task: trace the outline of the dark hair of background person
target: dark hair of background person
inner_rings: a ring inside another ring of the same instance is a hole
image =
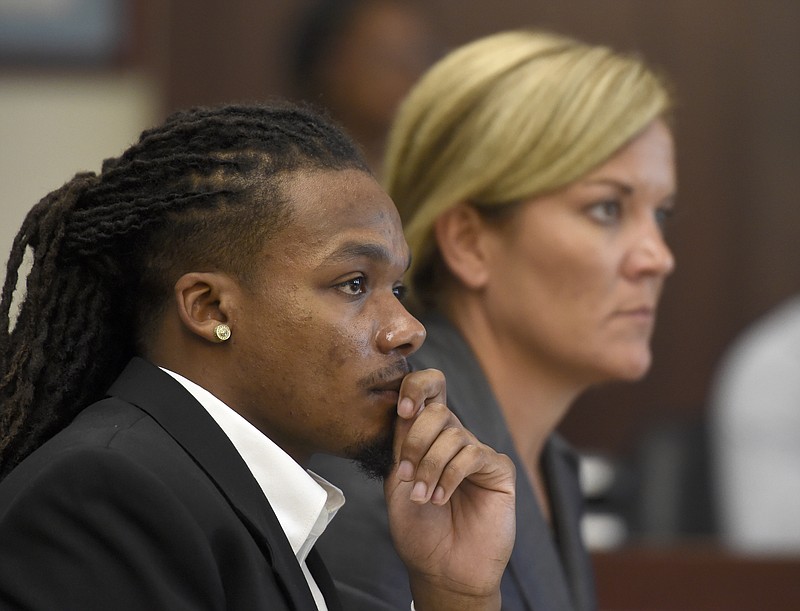
[[[316,0],[299,19],[289,52],[289,78],[293,96],[327,109],[346,129],[362,147],[369,163],[375,172],[379,171],[385,138],[398,104],[420,76],[443,52],[437,28],[422,4],[413,0]]]
[[[0,397],[3,407],[0,417],[0,478],[4,476],[27,455],[72,420],[79,410],[101,397],[130,358],[146,349],[155,322],[163,311],[175,280],[188,270],[207,266],[225,271],[246,284],[265,241],[291,219],[291,210],[280,188],[282,174],[307,169],[368,169],[354,142],[318,114],[305,107],[275,104],[261,107],[229,106],[194,109],[173,114],[162,126],[143,132],[138,142],[117,158],[105,160],[100,174],[81,173],[32,207],[13,243],[0,305]],[[14,324],[11,308],[23,258],[30,247],[34,260]]]

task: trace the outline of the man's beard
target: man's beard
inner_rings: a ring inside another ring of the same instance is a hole
[[[393,448],[394,434],[394,426],[387,427],[387,432],[380,437],[360,446],[351,457],[358,467],[361,472],[371,479],[382,480],[388,477],[395,465]]]

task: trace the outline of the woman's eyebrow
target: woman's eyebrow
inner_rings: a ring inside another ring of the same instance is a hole
[[[621,191],[625,195],[631,195],[634,191],[634,187],[621,179],[599,177],[597,178],[591,178],[579,182],[580,185],[588,186],[601,185],[613,187]]]

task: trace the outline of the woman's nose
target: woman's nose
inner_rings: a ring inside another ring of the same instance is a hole
[[[675,259],[671,250],[665,241],[659,228],[651,228],[642,235],[629,254],[626,268],[628,273],[634,277],[644,275],[666,277],[674,271],[675,265]]]

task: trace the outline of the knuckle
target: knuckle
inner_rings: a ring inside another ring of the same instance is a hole
[[[432,402],[426,405],[425,409],[429,411],[431,414],[441,418],[445,418],[449,416],[450,411],[447,406],[441,403],[437,402]]]
[[[483,448],[474,444],[467,444],[462,451],[467,459],[474,465],[485,465],[487,461],[487,457]]]
[[[465,447],[465,451],[474,457],[484,457],[485,453],[485,446],[480,445],[475,443],[470,443]]]
[[[432,456],[424,456],[420,461],[418,467],[418,471],[420,470],[424,472],[436,473],[441,470],[441,464],[440,460],[436,457]]]
[[[443,479],[447,479],[449,481],[459,481],[465,478],[466,472],[458,463],[452,461],[445,467]]]
[[[463,446],[472,445],[472,439],[471,434],[458,423],[451,422],[444,427],[442,433],[455,440],[460,441]]]
[[[432,381],[438,383],[442,383],[446,380],[443,372],[437,369],[427,369],[430,373]]]
[[[418,377],[413,372],[404,378],[401,384],[401,390],[404,395],[415,397],[420,393],[420,382]]]
[[[415,453],[420,451],[424,448],[425,444],[423,436],[419,434],[414,433],[413,429],[408,434],[406,438],[403,443],[403,448],[408,451]]]

